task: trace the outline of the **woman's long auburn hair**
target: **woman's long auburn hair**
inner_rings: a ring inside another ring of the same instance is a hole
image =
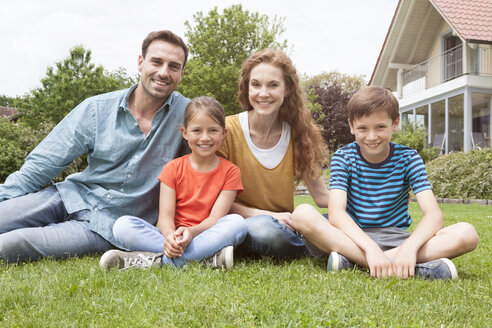
[[[249,90],[250,74],[253,68],[262,63],[274,65],[282,70],[284,79],[286,86],[286,96],[280,109],[278,119],[281,121],[285,121],[291,126],[292,130],[294,157],[294,174],[297,182],[303,179],[309,182],[319,177],[326,160],[326,146],[322,138],[319,126],[313,123],[311,115],[306,106],[304,96],[301,89],[298,76],[290,58],[282,51],[270,48],[266,48],[257,52],[244,61],[242,66],[242,70],[239,83],[239,89],[238,100],[241,105],[243,110],[248,111],[253,109],[249,101]]]

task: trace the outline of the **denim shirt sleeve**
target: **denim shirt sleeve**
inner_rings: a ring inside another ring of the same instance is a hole
[[[47,184],[75,159],[80,156],[91,151],[93,146],[94,124],[94,114],[90,102],[84,101],[68,114],[41,142],[28,156],[22,167],[17,171],[8,176],[4,184],[0,186],[0,201],[16,197],[39,190]]]

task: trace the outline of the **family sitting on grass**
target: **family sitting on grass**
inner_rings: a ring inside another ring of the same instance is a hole
[[[265,49],[254,54],[243,63],[239,86],[239,101],[244,111],[239,114],[225,117],[223,107],[212,97],[200,97],[189,100],[175,91],[183,76],[188,54],[187,47],[180,37],[167,30],[150,33],[144,40],[138,62],[141,80],[131,88],[88,98],[69,113],[29,155],[20,170],[10,175],[0,187],[0,259],[4,264],[50,257],[63,258],[101,253],[100,268],[148,267],[156,265],[182,266],[191,261],[200,261],[211,267],[231,268],[235,255],[287,258],[310,256],[328,256],[328,272],[367,266],[372,277],[419,277],[431,279],[456,279],[458,271],[449,259],[471,251],[477,247],[479,237],[472,225],[461,223],[442,228],[443,218],[428,182],[424,164],[417,151],[390,142],[392,133],[397,130],[399,122],[398,102],[391,92],[378,87],[367,87],[356,93],[348,104],[349,125],[356,141],[339,149],[332,158],[329,191],[321,176],[325,155],[325,147],[319,129],[313,122],[305,104],[297,73],[291,61],[281,50]],[[322,216],[312,205],[300,205],[294,210],[294,182],[303,180],[318,207],[328,208],[328,215]],[[87,154],[88,166],[84,171],[67,177],[64,181],[44,188],[66,166],[82,154]],[[405,230],[412,224],[408,209],[408,195],[410,188],[415,194],[424,217],[411,234]]]

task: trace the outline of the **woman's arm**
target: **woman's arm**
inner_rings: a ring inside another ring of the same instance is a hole
[[[304,180],[307,187],[311,196],[318,207],[327,208],[328,206],[328,197],[329,193],[325,182],[321,175],[320,177],[316,179],[309,182],[306,182],[306,180]]]

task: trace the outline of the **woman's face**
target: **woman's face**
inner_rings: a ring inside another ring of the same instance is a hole
[[[261,63],[253,68],[250,73],[249,92],[249,101],[254,110],[259,114],[271,115],[272,114],[277,114],[283,102],[287,92],[282,70],[276,66],[265,63]]]

